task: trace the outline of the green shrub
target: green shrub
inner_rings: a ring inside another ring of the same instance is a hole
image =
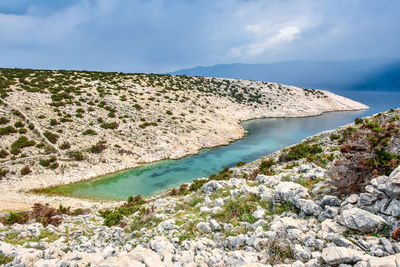
[[[107,148],[106,143],[105,141],[101,141],[91,147],[89,150],[89,152],[93,153],[98,154],[102,152]]]
[[[117,129],[119,125],[117,122],[112,122],[108,123],[103,123],[99,126],[102,128],[105,129]]]
[[[10,122],[10,120],[5,117],[0,117],[0,124],[6,124]]]
[[[12,256],[6,256],[2,253],[0,253],[0,265],[2,265],[2,266],[12,262],[14,259],[14,257]]]
[[[301,143],[299,144],[291,147],[286,154],[284,153],[280,155],[279,161],[283,162],[297,160],[304,158],[310,155],[314,155],[322,152],[323,151],[321,147],[317,144],[310,145],[305,143]]]
[[[83,152],[77,151],[72,151],[68,154],[70,158],[72,158],[77,161],[82,161],[84,158],[83,154],[81,153]]]
[[[341,135],[339,134],[331,133],[329,137],[331,140],[339,140],[341,137]]]
[[[19,154],[23,148],[33,146],[37,143],[36,142],[32,140],[28,140],[28,138],[27,137],[22,135],[15,141],[11,144],[11,148],[10,152],[15,155]]]
[[[17,133],[17,130],[12,126],[8,126],[0,128],[0,136],[7,135],[14,133]]]
[[[19,134],[26,134],[27,133],[27,129],[24,128],[20,128],[22,129],[19,129],[18,133],[19,131]]]
[[[50,165],[51,164],[55,162],[56,162],[57,158],[53,156],[48,159],[40,159],[39,162],[40,165],[45,167],[49,167]]]
[[[277,162],[272,159],[265,159],[267,160],[262,160],[260,164],[259,170],[264,174],[266,175],[270,175],[271,174],[271,170],[270,169],[272,166],[276,164],[276,163]]]
[[[28,174],[32,172],[29,166],[26,166],[22,168],[20,172],[23,176]]]
[[[65,150],[71,148],[71,146],[69,142],[66,142],[62,143],[59,147],[60,149]]]
[[[27,218],[26,214],[20,213],[16,213],[10,212],[9,216],[5,219],[5,223],[9,225],[14,224],[16,223],[21,224],[27,221],[28,218]]]
[[[0,168],[0,179],[4,177],[5,177],[8,172],[8,170]]]
[[[253,224],[256,220],[252,214],[257,208],[256,202],[253,202],[253,195],[248,195],[243,196],[228,200],[228,201],[223,207],[221,211],[215,214],[215,218],[222,222],[230,222],[233,220],[246,221]]]
[[[49,131],[46,131],[42,134],[53,144],[55,144],[57,141],[59,137],[58,135]]]
[[[58,121],[55,119],[51,119],[49,123],[51,125],[49,126],[54,126],[58,125]]]
[[[17,121],[14,125],[14,127],[19,128],[20,128],[24,127],[24,123],[20,121]]]
[[[243,166],[247,163],[243,161],[238,161],[240,162],[237,162],[236,166],[239,167]]]
[[[354,123],[357,125],[363,123],[363,119],[357,117],[357,118],[354,119]]]
[[[173,113],[169,110],[167,110],[166,113],[168,115],[173,115]]]
[[[28,126],[29,129],[32,130],[35,128],[34,124],[32,123],[31,122]]]
[[[96,135],[97,135],[97,132],[91,129],[88,129],[86,130],[81,134],[86,135],[93,135],[91,136]]]
[[[6,150],[2,149],[1,151],[0,149],[0,158],[2,158],[2,159],[7,157],[9,154]]]

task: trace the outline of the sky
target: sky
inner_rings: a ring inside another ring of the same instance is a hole
[[[400,1],[395,0],[189,0],[0,0],[0,67],[9,67],[90,70],[161,73],[201,65],[210,65],[226,63],[263,63],[296,60],[352,60],[370,58],[400,58]]]

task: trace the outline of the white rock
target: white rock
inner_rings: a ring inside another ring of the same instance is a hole
[[[209,223],[203,222],[199,222],[201,223],[198,223],[196,227],[199,231],[203,233],[207,233],[211,232],[211,227]]]
[[[256,210],[256,212],[255,210],[252,214],[256,219],[260,219],[264,218],[265,214],[265,210],[262,207],[258,206]]]
[[[325,262],[329,265],[336,265],[346,263],[353,264],[359,261],[363,260],[367,258],[363,252],[354,249],[342,247],[337,247],[336,246],[332,247],[324,248],[322,252],[322,257]]]
[[[206,194],[210,194],[214,192],[223,187],[220,182],[213,180],[210,181],[203,185],[202,189]]]
[[[386,221],[381,217],[373,214],[367,211],[357,208],[354,208],[342,211],[339,219],[339,223],[351,229],[357,230],[366,233],[373,232],[381,229],[385,224],[386,226]]]
[[[305,198],[309,196],[308,191],[307,189],[300,185],[296,183],[290,182],[281,182],[275,187],[275,191],[274,198],[277,201],[292,201],[296,198]]]

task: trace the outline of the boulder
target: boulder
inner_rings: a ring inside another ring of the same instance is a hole
[[[294,205],[307,215],[310,216],[318,216],[321,212],[321,207],[312,200],[306,199],[298,199],[294,201]]]
[[[199,222],[201,223],[198,223],[196,228],[201,232],[203,233],[207,233],[211,232],[211,227],[209,223],[203,222]]]
[[[342,211],[339,219],[339,223],[351,229],[359,231],[364,233],[368,233],[380,230],[385,224],[386,226],[386,221],[381,217],[373,214],[367,211],[357,208],[353,208]]]
[[[264,218],[265,214],[265,212],[263,208],[259,206],[258,205],[256,212],[255,210],[252,214],[256,219],[260,219]]]
[[[274,196],[275,201],[283,201],[281,202],[289,201],[293,201],[294,199],[301,198],[305,198],[309,196],[308,191],[306,188],[296,183],[290,182],[281,182],[276,186]]]
[[[342,247],[332,246],[333,247],[324,248],[322,252],[322,257],[326,264],[329,265],[349,264],[353,264],[359,261],[363,260],[367,258],[363,252],[354,249]]]
[[[322,207],[329,206],[340,206],[341,202],[338,198],[337,196],[329,195],[325,195],[322,199],[320,204]]]
[[[210,181],[204,184],[202,188],[203,190],[206,194],[210,194],[214,192],[223,187],[220,182],[213,180]]]

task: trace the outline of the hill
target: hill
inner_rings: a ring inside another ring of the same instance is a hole
[[[198,67],[176,71],[171,74],[228,78],[234,78],[265,81],[269,81],[308,88],[318,88],[331,90],[342,89],[375,90],[400,90],[399,73],[399,60],[388,60],[368,59],[370,60],[348,61],[295,61],[281,62],[266,64],[224,64],[205,67]]]
[[[326,91],[305,89],[266,82],[259,82],[243,80],[147,74],[135,74],[76,71],[62,71],[15,69],[0,69],[0,76],[0,131],[1,139],[0,148],[1,198],[15,201],[0,201],[0,208],[7,209],[11,205],[25,207],[41,196],[19,193],[39,188],[69,183],[91,178],[137,166],[142,163],[171,158],[176,158],[195,153],[201,148],[227,144],[242,137],[246,133],[239,123],[243,120],[262,117],[294,117],[316,115],[329,111],[365,109],[364,105]]]

